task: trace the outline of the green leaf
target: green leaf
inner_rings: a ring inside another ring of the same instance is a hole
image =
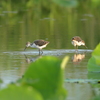
[[[74,7],[78,5],[78,4],[77,0],[54,0],[52,1],[61,6],[70,7]]]
[[[40,59],[33,63],[31,63],[25,74],[23,78],[23,82],[22,82],[23,84],[31,86],[41,93],[43,95],[44,99],[48,99],[48,98],[52,100],[63,100],[65,97],[66,96],[66,92],[64,88],[63,87],[63,80],[64,82],[63,75],[63,69],[65,68],[61,68],[61,62],[58,58],[49,56],[47,56],[40,58]]]
[[[67,56],[66,55],[62,61],[61,66],[62,70],[63,69],[65,68],[67,63],[68,63],[69,57]]]
[[[35,4],[39,4],[40,2],[40,0],[29,0],[26,4],[27,7],[33,7]]]
[[[0,100],[43,100],[42,96],[39,94],[41,93],[39,93],[31,87],[24,87],[12,85],[9,86],[9,87],[0,91]]]
[[[91,0],[92,2],[91,3],[93,7],[95,7],[100,6],[100,0]]]
[[[96,60],[95,60],[98,66],[99,65],[100,67],[100,43],[99,43],[96,48],[93,52],[92,54],[93,56]]]
[[[92,54],[92,57],[89,59],[88,64],[88,71],[91,71],[100,72],[100,42],[95,49]]]
[[[88,72],[88,78],[91,79],[99,79],[100,81],[100,73],[92,72]]]

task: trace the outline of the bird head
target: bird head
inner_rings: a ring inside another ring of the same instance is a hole
[[[25,51],[27,47],[30,47],[31,43],[29,42],[27,42],[24,50]]]
[[[73,36],[72,41],[76,39],[74,38]]]

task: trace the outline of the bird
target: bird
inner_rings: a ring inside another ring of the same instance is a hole
[[[39,51],[39,55],[43,54],[43,53],[42,49],[46,47],[49,43],[50,42],[40,39],[39,40],[35,40],[33,43],[27,42],[24,50],[25,52],[26,48],[30,47],[35,48],[37,48]]]
[[[82,40],[79,36],[75,36],[73,37],[71,43],[72,41],[72,46],[73,44],[76,49],[77,52],[78,50],[78,46],[81,46],[82,45],[86,47],[87,48],[87,46],[85,44],[84,40]]]

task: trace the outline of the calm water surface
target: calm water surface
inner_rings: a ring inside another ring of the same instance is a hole
[[[87,67],[87,62],[91,55],[92,50],[79,49],[79,53],[77,54],[76,54],[74,49],[54,49],[46,50],[48,49],[43,50],[44,52],[45,53],[41,56],[38,56],[38,50],[34,49],[28,49],[25,51],[15,51],[1,52],[0,55],[0,77],[3,81],[3,82],[0,86],[2,88],[6,87],[8,83],[14,82],[18,79],[23,77],[22,76],[27,68],[28,68],[28,65],[32,62],[34,62],[40,58],[44,56],[45,56],[49,55],[59,57],[57,58],[62,59],[66,56],[69,56],[70,58],[68,64],[66,65],[65,72],[65,80],[68,79],[88,79],[87,74],[88,74]],[[68,96],[66,100],[80,100],[80,99],[84,100],[89,100],[94,94],[93,95],[93,90],[90,84],[86,83],[69,83],[65,81],[64,83],[64,87],[68,90]]]
[[[91,53],[92,51],[100,41],[100,15],[99,11],[93,13],[88,7],[82,7],[86,9],[82,12],[81,9],[70,9],[62,10],[66,8],[62,8],[64,7],[58,9],[58,5],[57,7],[51,6],[55,8],[52,8],[50,13],[43,11],[40,8],[40,11],[34,10],[30,8],[30,10],[23,9],[19,8],[21,9],[19,13],[10,13],[6,11],[6,14],[1,8],[0,21],[0,77],[3,81],[3,83],[0,83],[0,88],[2,88],[6,87],[8,83],[14,82],[18,79],[21,78],[30,63],[35,61],[44,56],[50,55],[51,56],[55,56],[59,58],[59,59],[63,59],[66,55],[70,57],[68,64],[66,65],[64,77],[65,77],[64,87],[68,90],[68,96],[65,100],[88,100],[95,96],[98,92],[97,93],[98,88],[94,88],[88,83],[82,83],[68,82],[65,80],[72,79],[88,79],[87,63],[90,57],[91,57]],[[44,49],[43,50],[44,52],[42,56],[38,56],[38,50],[34,49],[28,48],[24,52],[25,45],[27,41],[33,42],[33,41],[37,39],[43,39],[48,41],[51,43]],[[77,35],[81,37],[86,43],[87,48],[88,47],[87,51],[84,47],[79,47],[79,51],[76,55],[74,48],[71,44],[71,39],[73,36],[77,36]]]

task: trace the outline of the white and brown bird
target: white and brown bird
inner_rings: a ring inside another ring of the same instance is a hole
[[[76,52],[78,50],[78,46],[81,46],[82,45],[86,47],[87,48],[85,44],[84,40],[82,40],[79,36],[75,36],[71,39],[73,40],[71,41],[75,48],[76,48]]]
[[[27,41],[26,46],[24,50],[25,51],[27,47],[37,48],[39,51],[39,55],[43,54],[43,53],[42,49],[46,47],[49,43],[48,41],[42,40],[36,40],[32,43],[28,42]]]

